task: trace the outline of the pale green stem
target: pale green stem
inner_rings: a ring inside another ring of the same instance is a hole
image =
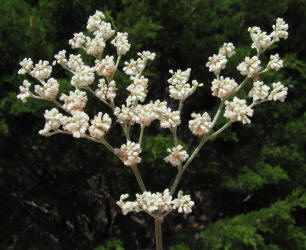
[[[159,217],[156,217],[154,218],[155,222],[155,238],[156,250],[161,250],[163,249],[162,244],[162,223],[163,219]]]
[[[42,98],[39,96],[37,96],[32,93],[31,92],[31,96],[30,97],[35,99],[48,101],[53,103],[61,109],[66,112],[69,113],[70,112],[67,112],[68,111],[64,109],[60,103],[55,100],[48,99]]]
[[[178,145],[177,138],[177,127],[174,127],[172,130],[174,142],[174,146],[177,146]],[[180,100],[179,104],[179,108],[178,109],[180,115],[183,107],[183,100]]]
[[[102,137],[101,139],[96,139],[91,137],[87,135],[83,137],[94,142],[96,142],[102,144],[114,154],[117,156],[116,152],[115,154],[115,149],[105,140],[106,139]]]
[[[145,126],[141,124],[141,126],[139,140],[140,147],[141,147],[143,138],[144,130]]]
[[[214,133],[208,137],[208,140],[210,140],[216,137],[217,136],[227,128],[234,122],[230,121],[225,124],[218,130]]]
[[[142,192],[145,192],[146,190],[146,188],[143,181],[140,173],[138,169],[137,165],[131,167],[133,171],[137,181]]]
[[[173,135],[174,145],[175,146],[177,146],[178,142],[177,144],[177,127],[176,127],[172,129],[171,130]]]
[[[221,102],[215,115],[211,126],[210,129],[211,132],[214,127],[216,123],[219,118],[221,113],[224,106],[224,101],[221,101]]]

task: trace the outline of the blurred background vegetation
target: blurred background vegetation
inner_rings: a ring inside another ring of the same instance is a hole
[[[210,86],[213,76],[205,66],[208,57],[215,53],[224,42],[233,42],[238,49],[224,73],[233,77],[239,82],[242,78],[234,67],[246,56],[253,53],[247,27],[256,25],[269,32],[277,17],[283,17],[289,24],[289,38],[269,50],[267,55],[278,52],[285,62],[285,68],[279,72],[271,72],[260,79],[268,83],[280,80],[290,89],[285,103],[266,103],[257,107],[251,124],[246,126],[236,123],[220,137],[207,144],[185,174],[179,188],[190,194],[196,203],[193,213],[187,217],[175,214],[168,216],[164,224],[164,245],[170,250],[197,249],[306,249],[305,193],[306,173],[305,159],[306,45],[305,41],[306,0],[262,0],[258,1],[230,0],[107,0],[103,1],[91,0],[1,0],[0,5],[0,85],[0,249],[97,249],[151,249],[154,245],[154,221],[144,214],[129,214],[124,217],[115,203],[123,192],[133,194],[140,191],[132,173],[102,147],[85,140],[59,135],[48,138],[40,136],[38,132],[44,125],[43,112],[51,104],[32,100],[25,105],[15,98],[23,77],[17,75],[20,61],[25,57],[53,61],[53,55],[62,49],[75,53],[69,49],[68,42],[75,32],[85,31],[87,18],[98,9],[104,12],[118,30],[128,32],[132,48],[125,59],[134,58],[138,50],[150,50],[157,53],[157,57],[145,73],[150,79],[149,98],[165,100],[168,94],[167,89],[168,70],[192,68],[191,78],[204,82],[204,86],[187,100],[183,112],[183,126],[179,127],[179,137],[191,151],[198,141],[188,132],[187,123],[192,111],[214,113],[218,100],[210,95]],[[143,161],[139,167],[148,188],[153,191],[161,191],[173,181],[176,170],[160,160],[166,155],[165,149],[173,144],[167,131],[158,129],[157,123],[145,131]],[[120,131],[116,126],[107,137],[111,144],[118,147],[124,139]],[[60,69],[55,69],[52,75],[60,80],[63,90],[67,92],[69,82],[68,75]],[[128,84],[128,79],[118,72],[116,76],[122,103],[126,93],[124,89]],[[105,109],[93,100],[87,109],[91,115]],[[239,96],[245,96],[247,92],[241,92]],[[172,102],[174,108],[178,103]]]

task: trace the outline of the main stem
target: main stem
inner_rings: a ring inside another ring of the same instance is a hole
[[[146,190],[146,188],[143,181],[140,173],[136,164],[135,166],[131,167],[133,171],[137,181],[142,192],[145,192]]]
[[[163,218],[161,218],[157,216],[157,217],[153,218],[155,219],[155,238],[156,250],[161,250],[163,249],[162,244],[162,224]]]

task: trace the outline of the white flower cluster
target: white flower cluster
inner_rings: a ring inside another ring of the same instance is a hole
[[[226,68],[227,59],[226,56],[222,54],[217,54],[219,55],[214,54],[213,56],[208,58],[208,62],[206,63],[206,67],[208,67],[210,72],[212,72],[217,76],[219,76],[221,70]]]
[[[238,121],[242,122],[243,124],[250,123],[252,122],[248,119],[248,115],[250,117],[252,117],[253,113],[253,109],[246,105],[246,100],[244,99],[240,99],[234,96],[233,101],[229,102],[230,101],[225,101],[226,106],[224,114],[224,116],[233,122]]]
[[[267,66],[267,70],[273,70],[277,71],[283,67],[283,60],[280,59],[278,54],[275,54],[270,56],[270,60]]]
[[[248,77],[252,77],[257,73],[259,72],[261,68],[260,63],[261,65],[261,62],[257,56],[253,56],[252,58],[248,57],[245,58],[245,61],[240,63],[237,67],[238,70],[240,71],[241,75],[245,75]]]
[[[176,145],[178,146],[174,147],[171,149],[168,148],[167,151],[169,154],[168,156],[164,158],[165,162],[169,162],[172,166],[180,166],[182,163],[183,162],[188,159],[189,155],[188,154],[183,148],[181,145]]]
[[[20,62],[21,68],[20,70],[19,68],[18,74],[25,75],[25,74],[30,72],[33,67],[33,62],[31,58],[25,58]]]
[[[266,85],[261,81],[256,81],[255,83],[254,81],[253,88],[250,90],[249,95],[249,96],[253,98],[253,102],[255,102],[261,100],[265,100],[269,94],[270,87]]]
[[[94,56],[98,56],[102,54],[106,45],[105,43],[108,39],[114,35],[115,31],[111,29],[111,24],[103,21],[105,18],[104,14],[100,11],[96,11],[94,15],[89,17],[87,25],[87,29],[94,34],[94,37],[85,36],[82,32],[78,33],[75,33],[73,38],[69,40],[69,43],[73,49],[83,48],[89,54]]]
[[[136,122],[145,126],[151,125],[150,124],[153,120],[158,119],[162,128],[175,128],[181,123],[179,111],[173,111],[167,107],[167,103],[156,100],[154,103],[150,102],[149,104],[143,105],[137,105],[136,107],[127,105],[122,105],[121,108],[117,107],[114,109],[114,113],[117,118],[117,122],[124,124],[128,124],[132,125]]]
[[[84,137],[86,132],[89,125],[89,118],[87,114],[85,112],[77,110],[73,110],[71,111],[72,117],[70,117],[64,116],[62,120],[63,128],[68,131],[72,133],[73,137],[77,138]]]
[[[104,116],[102,112],[99,112],[97,116],[96,115],[92,121],[91,119],[91,125],[89,128],[89,132],[91,136],[92,137],[98,139],[99,139],[105,135],[107,133],[111,126],[112,121],[108,114],[106,113],[105,112]]]
[[[124,65],[123,70],[127,75],[131,75],[132,76],[140,74],[144,69],[145,67],[145,62],[142,58],[138,58],[137,60],[132,59],[128,62],[124,62],[125,66]]]
[[[288,35],[288,33],[287,31],[289,26],[285,22],[282,18],[277,18],[276,23],[276,24],[272,26],[273,30],[273,31],[270,35],[273,39],[273,40],[277,42],[281,39],[279,38],[286,39],[287,39]]]
[[[48,61],[44,61],[40,60],[35,66],[33,69],[33,62],[31,58],[25,58],[20,62],[21,68],[18,72],[18,74],[22,74],[23,75],[27,73],[31,75],[33,77],[40,81],[43,81],[47,79],[50,75],[52,71],[52,67],[50,66]]]
[[[222,47],[219,50],[219,54],[220,54],[227,57],[228,58],[233,57],[231,56],[235,55],[236,51],[235,53],[235,48],[233,44],[234,43],[224,43]]]
[[[170,97],[177,100],[184,100],[188,97],[194,93],[197,88],[203,86],[202,82],[200,85],[196,80],[192,80],[192,85],[191,87],[189,83],[186,82],[189,80],[191,70],[189,67],[187,70],[183,71],[179,70],[175,72],[172,70],[168,71],[172,74],[172,76],[168,81],[170,84],[169,89]]]
[[[27,98],[28,98],[32,95],[30,91],[31,83],[29,81],[25,80],[23,81],[23,86],[19,86],[20,93],[17,96],[17,98],[21,100],[21,101],[25,103],[27,102]]]
[[[44,81],[45,79],[49,78],[50,75],[52,71],[52,67],[50,66],[48,61],[44,61],[40,60],[35,66],[31,72],[31,76],[32,76],[40,81]]]
[[[53,78],[49,78],[47,82],[42,82],[42,85],[35,85],[35,91],[41,98],[51,100],[55,100],[56,97],[59,91],[59,84],[57,80]]]
[[[62,125],[63,119],[64,116],[55,108],[54,108],[50,110],[46,110],[44,116],[46,120],[45,126],[44,129],[39,131],[39,135],[40,134],[44,136],[49,136],[51,131],[55,131],[56,130]]]
[[[212,95],[220,98],[223,100],[230,96],[237,87],[238,85],[235,80],[228,77],[225,78],[222,76],[218,78],[213,80],[211,89],[212,93]]]
[[[80,54],[75,55],[71,54],[69,56],[69,60],[67,61],[67,65],[64,66],[68,67],[71,71],[75,72],[79,71],[85,66]],[[62,62],[66,61],[64,60],[66,59],[62,59]]]
[[[157,112],[156,113],[154,105],[151,101],[149,104],[143,105],[137,105],[135,109],[135,114],[138,114],[133,117],[133,118],[135,122],[143,126],[149,126],[152,122],[153,121],[159,118],[159,116]]]
[[[128,97],[126,101],[128,106],[134,103],[137,103],[137,101],[143,102],[145,99],[147,94],[148,80],[148,79],[142,76],[137,75],[135,76],[131,76],[131,80],[134,82],[128,86],[127,89],[131,94]]]
[[[41,85],[34,85],[35,92],[39,95],[40,98],[50,100],[55,100],[59,90],[59,84],[57,80],[53,78],[48,79],[52,71],[52,67],[50,66],[48,61],[44,61],[40,60],[33,68],[33,62],[31,58],[25,58],[20,62],[21,68],[18,72],[18,74],[28,74],[39,81]],[[25,80],[20,88],[20,94],[16,97],[24,102],[26,102],[27,97],[34,97],[30,90],[31,84]],[[44,80],[49,79],[46,81]]]
[[[77,89],[74,91],[70,91],[69,96],[65,95],[67,94],[62,94],[60,98],[61,101],[64,101],[63,108],[64,109],[69,112],[70,112],[73,110],[77,110],[82,111],[86,105],[87,101],[87,97],[86,92]]]
[[[69,40],[69,45],[71,45],[72,49],[84,48],[83,47],[86,41],[86,36],[82,33],[84,32],[79,32],[81,33],[74,33],[74,37],[73,38]]]
[[[180,125],[181,121],[180,119],[180,115],[179,111],[171,111],[171,110],[169,107],[162,115],[159,119],[160,119],[160,126],[163,128],[174,128]]]
[[[117,107],[114,110],[114,114],[117,118],[117,122],[118,122],[121,124],[128,124],[133,125],[135,122],[136,116],[135,112],[135,108],[131,106],[128,106],[122,105],[121,108]]]
[[[178,197],[172,201],[172,197],[170,194],[169,189],[165,189],[162,194],[159,192],[153,193],[146,191],[141,194],[136,194],[136,201],[125,201],[129,196],[128,194],[124,194],[120,196],[120,200],[116,203],[121,209],[123,214],[125,215],[130,212],[139,212],[143,211],[147,212],[151,214],[155,212],[166,213],[171,211],[177,209],[179,213],[183,213],[187,214],[192,212],[191,208],[194,204],[189,195],[183,195],[183,192],[181,191],[178,192]]]
[[[116,37],[110,42],[116,47],[117,51],[117,54],[120,55],[125,55],[129,50],[131,45],[129,44],[127,39],[128,35],[129,34],[125,33],[117,32]]]
[[[82,88],[92,84],[94,80],[94,69],[86,65],[85,65],[81,67],[74,73],[74,75],[71,80],[71,85],[77,88]]]
[[[256,49],[257,51],[257,53],[259,53],[264,50],[265,50],[272,45],[272,40],[270,36],[265,32],[261,31],[262,30],[258,27],[256,26],[254,27],[249,27],[248,30],[250,34],[251,38],[253,42],[251,46],[251,47]]]
[[[278,18],[276,21],[276,25],[272,25],[273,31],[272,33],[268,35],[265,31],[261,31],[261,30],[258,26],[250,27],[248,28],[251,38],[253,42],[251,46],[251,47],[256,49],[258,54],[262,52],[271,46],[274,42],[279,42],[280,38],[287,39],[288,35],[288,24],[286,24],[282,18]]]
[[[117,153],[120,158],[124,164],[124,165],[132,167],[136,165],[141,162],[141,157],[140,159],[139,154],[141,153],[141,149],[140,144],[129,141],[128,140],[127,144],[123,144],[120,149]]]
[[[206,112],[205,111],[202,115],[200,114],[193,113],[192,112],[191,117],[195,119],[189,121],[189,128],[193,134],[197,136],[201,136],[206,134],[209,132],[212,125],[211,119],[208,113]]]
[[[178,193],[178,197],[172,201],[173,207],[173,209],[178,209],[179,214],[180,213],[183,213],[188,214],[192,212],[192,210],[191,209],[194,204],[194,201],[192,201],[190,195],[183,195],[183,191],[180,190]]]
[[[123,70],[127,75],[134,76],[139,75],[143,71],[146,66],[148,60],[154,60],[156,55],[156,54],[149,51],[142,51],[144,52],[139,52],[136,54],[140,57],[136,59],[138,60],[131,59],[129,62],[124,62],[125,66],[124,65]]]
[[[284,102],[287,95],[288,88],[284,86],[284,85],[279,82],[275,83],[273,83],[273,88],[269,96],[268,95],[268,100],[279,101]]]
[[[112,77],[116,69],[116,66],[114,61],[114,57],[112,56],[106,56],[105,58],[100,61],[101,60],[96,60],[95,63],[96,64],[95,68],[98,75],[103,76],[108,79]]]
[[[106,79],[100,79],[99,82],[98,87],[95,91],[96,96],[102,101],[111,100],[113,100],[116,96],[116,90],[117,92],[116,84],[114,80],[111,81],[107,84],[105,80]]]

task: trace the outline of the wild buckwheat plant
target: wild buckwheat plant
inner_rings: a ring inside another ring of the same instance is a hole
[[[287,94],[287,88],[279,82],[273,83],[269,86],[258,80],[258,76],[272,70],[277,71],[284,66],[278,54],[272,55],[266,66],[261,64],[260,56],[272,45],[282,39],[287,39],[288,33],[288,26],[282,18],[278,18],[272,28],[272,33],[268,34],[256,26],[248,28],[252,41],[251,48],[256,49],[256,55],[246,58],[236,68],[245,79],[239,84],[235,79],[221,75],[221,71],[225,68],[228,61],[235,53],[235,46],[231,43],[226,43],[220,48],[218,53],[208,58],[207,67],[216,77],[211,84],[212,95],[220,99],[219,107],[213,116],[206,112],[190,114],[191,118],[188,124],[191,133],[200,138],[200,142],[193,152],[188,152],[178,143],[177,134],[177,128],[181,123],[181,114],[184,102],[203,84],[195,80],[190,81],[191,69],[181,70],[168,70],[171,75],[168,80],[170,98],[178,100],[178,110],[171,110],[166,101],[156,100],[146,101],[148,81],[142,74],[148,63],[155,59],[155,54],[149,51],[137,52],[138,58],[123,62],[122,70],[130,79],[130,84],[126,88],[129,93],[125,103],[120,105],[115,102],[117,89],[114,77],[120,61],[130,49],[127,33],[115,32],[110,23],[105,22],[105,15],[100,11],[96,11],[94,15],[89,17],[87,26],[89,37],[82,32],[74,34],[73,38],[68,41],[73,49],[79,49],[84,51],[95,58],[95,65],[85,65],[80,54],[73,54],[67,55],[65,50],[58,52],[52,65],[47,61],[40,60],[36,65],[29,57],[20,62],[21,68],[18,73],[23,75],[28,74],[37,82],[32,91],[33,83],[24,80],[17,98],[24,102],[31,98],[50,101],[57,107],[50,110],[46,110],[44,116],[46,120],[45,127],[38,133],[44,136],[50,136],[56,134],[69,134],[76,138],[84,138],[102,144],[126,166],[132,169],[142,192],[135,195],[135,199],[128,200],[130,194],[122,194],[117,204],[121,209],[123,214],[144,212],[153,217],[155,221],[155,227],[156,249],[162,249],[162,222],[168,214],[175,211],[186,214],[191,213],[194,203],[189,195],[180,191],[174,196],[178,185],[184,172],[206,142],[214,138],[235,122],[249,124],[253,115],[255,106],[261,103],[269,101],[279,101],[284,102]],[[144,129],[150,126],[154,120],[159,120],[161,128],[169,129],[173,136],[174,147],[166,149],[169,155],[162,160],[177,168],[177,174],[173,183],[160,192],[151,192],[147,190],[137,166],[142,162],[141,155]],[[51,77],[52,68],[57,64],[71,73],[72,77],[70,82],[75,91],[59,94],[59,81]],[[99,112],[91,119],[84,110],[88,99],[88,94],[94,96],[109,107],[110,114]],[[106,136],[112,126],[112,122],[118,122],[122,128],[126,140],[115,148],[107,142]],[[237,92],[244,87],[249,80],[253,80],[253,85],[248,94],[251,100],[241,99],[236,96]],[[138,141],[130,141],[130,133],[132,125],[140,128]],[[108,43],[116,48],[117,55],[104,55],[103,51]],[[214,129],[216,123],[221,114],[229,120],[218,130]]]

